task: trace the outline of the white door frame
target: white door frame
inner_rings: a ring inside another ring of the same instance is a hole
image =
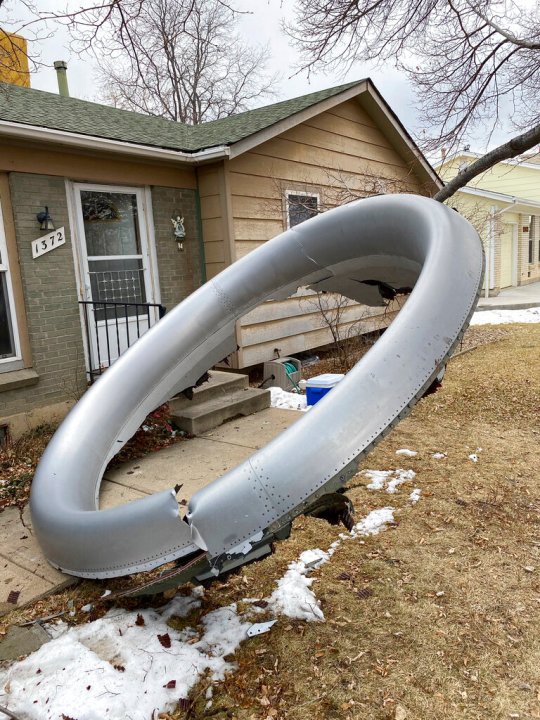
[[[511,225],[512,229],[512,286],[514,287],[518,286],[518,222],[509,222],[508,225]]]
[[[136,195],[141,245],[141,255],[143,262],[143,275],[147,302],[160,304],[161,300],[151,200],[151,189],[147,186],[143,187],[106,184],[73,182],[66,179],[66,194],[68,201],[68,210],[71,233],[78,294],[79,300],[91,300],[91,289],[89,281],[87,248],[82,215],[80,190],[132,194]],[[91,355],[86,332],[86,322],[84,309],[81,305],[80,313],[85,359],[87,370],[91,370]],[[156,310],[154,321],[158,319]]]

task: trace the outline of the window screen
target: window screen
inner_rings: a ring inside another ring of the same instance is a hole
[[[313,217],[318,214],[318,200],[317,196],[294,194],[288,194],[287,198],[288,204],[289,227],[293,227]]]

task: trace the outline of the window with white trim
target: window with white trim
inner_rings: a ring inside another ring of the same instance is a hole
[[[310,193],[297,191],[298,192],[290,191],[286,192],[287,209],[287,226],[291,228],[315,216],[319,213],[319,195]]]
[[[10,275],[2,213],[0,207],[0,372],[17,369],[21,366],[20,359],[21,359],[18,332],[14,308],[13,290]]]

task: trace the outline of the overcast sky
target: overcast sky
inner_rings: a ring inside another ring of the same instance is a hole
[[[250,43],[268,44],[272,53],[271,70],[278,73],[281,78],[277,90],[276,100],[286,99],[342,83],[370,77],[407,129],[416,137],[418,115],[414,106],[415,97],[411,86],[406,77],[392,67],[378,69],[359,63],[344,74],[316,72],[307,77],[306,72],[296,73],[299,58],[280,28],[283,19],[292,20],[294,3],[284,0],[236,0],[235,6],[250,13],[240,16],[239,31]],[[52,67],[53,60],[66,60],[68,64],[68,78],[71,96],[99,102],[99,93],[94,81],[95,61],[91,57],[80,58],[69,49],[69,38],[66,29],[50,26],[52,37],[40,40],[29,51],[34,54],[38,48],[44,65],[32,77],[32,87],[57,93],[56,73]],[[44,11],[47,7],[58,9],[58,0],[41,0],[39,6]],[[471,149],[484,150],[481,133]],[[68,5],[75,7],[85,4],[81,1],[68,0]],[[492,139],[500,143],[505,138],[498,132]]]

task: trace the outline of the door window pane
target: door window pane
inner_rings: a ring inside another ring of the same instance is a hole
[[[6,278],[6,272],[0,271],[0,359],[10,358],[15,356],[15,347],[8,296]]]
[[[116,259],[112,260],[89,260],[88,264],[92,297],[93,302],[140,303],[146,303],[146,295],[142,260],[136,259]],[[105,315],[104,308],[96,307],[97,319],[104,319]],[[127,308],[127,315],[137,315],[137,307]],[[114,309],[108,309],[107,317],[114,317]]]
[[[81,191],[81,199],[84,228],[88,256],[108,256],[141,255],[141,244],[137,208],[136,194],[94,191]]]

